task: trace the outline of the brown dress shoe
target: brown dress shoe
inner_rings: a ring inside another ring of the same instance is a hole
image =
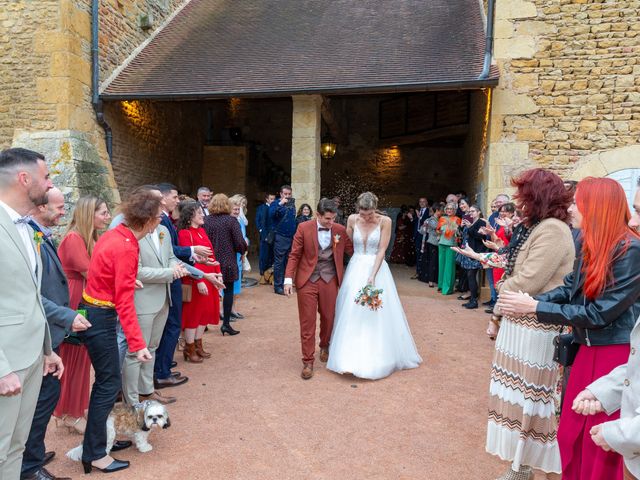
[[[313,364],[307,363],[308,364],[304,364],[301,374],[302,379],[307,380],[313,377]]]
[[[203,343],[202,339],[195,339],[194,344],[195,342],[195,348],[196,354],[205,359],[207,359],[211,357],[211,353],[205,351],[203,347]]]
[[[148,395],[139,394],[139,401],[142,402],[146,400],[156,401],[164,405],[174,403],[178,400],[174,397],[161,395],[159,392],[155,391]]]
[[[155,389],[159,389],[178,386],[183,384],[188,381],[188,377],[184,376],[180,377],[175,377],[171,376],[165,379],[154,379],[154,385]]]
[[[329,360],[328,359],[329,354],[328,349],[323,348],[320,350],[320,354],[319,358],[321,362],[325,363]]]

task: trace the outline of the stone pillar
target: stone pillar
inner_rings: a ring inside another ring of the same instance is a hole
[[[318,95],[300,95],[293,96],[292,149],[291,172],[293,195],[296,199],[296,208],[305,203],[310,204],[314,210],[320,197],[321,177],[321,158],[320,154],[321,132],[321,113],[322,97]]]

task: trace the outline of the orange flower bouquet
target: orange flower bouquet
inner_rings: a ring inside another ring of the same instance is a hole
[[[373,311],[375,311],[381,308],[383,304],[381,296],[383,289],[377,289],[370,285],[365,285],[357,294],[355,299],[355,303],[368,308]]]

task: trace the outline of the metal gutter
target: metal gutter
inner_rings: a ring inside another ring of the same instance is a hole
[[[103,103],[99,95],[99,17],[99,0],[92,0],[92,17],[91,30],[92,38],[91,51],[92,73],[92,103],[98,124],[104,129],[105,133],[106,148],[110,164],[112,161],[112,151],[113,137],[112,130],[104,116]]]
[[[100,99],[107,101],[134,100],[155,100],[166,101],[189,100],[216,99],[234,97],[250,97],[254,98],[269,97],[280,97],[296,95],[321,94],[334,95],[377,94],[435,91],[442,90],[473,90],[494,87],[499,83],[497,78],[480,78],[476,80],[428,83],[382,85],[363,85],[327,87],[316,87],[300,89],[229,91],[225,92],[219,91],[160,94],[156,93],[142,94],[101,94]]]
[[[494,22],[495,0],[488,0],[487,26],[486,33],[485,50],[483,68],[482,72],[478,78],[478,80],[483,80],[488,78],[490,72],[494,39]]]

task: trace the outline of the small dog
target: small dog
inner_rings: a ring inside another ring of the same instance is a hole
[[[114,406],[106,422],[107,430],[107,454],[110,452],[117,436],[130,438],[142,454],[151,451],[152,447],[148,442],[148,437],[153,427],[165,429],[171,425],[168,412],[165,406],[156,401],[147,400],[133,407],[125,404],[118,404]],[[66,456],[75,461],[80,461],[82,457],[82,444],[67,452]]]

